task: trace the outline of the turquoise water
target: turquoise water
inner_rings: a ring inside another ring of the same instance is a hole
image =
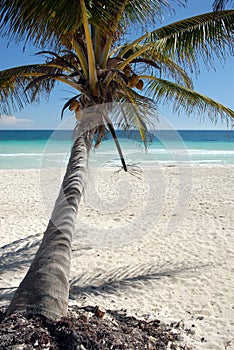
[[[234,131],[159,131],[150,143],[146,152],[144,146],[136,132],[133,132],[127,135],[123,135],[121,131],[117,131],[125,158],[128,163],[132,163],[140,165],[160,165],[164,166],[180,164],[217,165],[234,165]],[[72,133],[69,131],[61,131],[54,133],[50,130],[10,131],[2,131],[0,133],[0,169],[24,169],[59,166],[65,166],[68,160],[72,142]],[[108,135],[97,151],[91,153],[91,165],[120,165],[119,157],[113,141]]]

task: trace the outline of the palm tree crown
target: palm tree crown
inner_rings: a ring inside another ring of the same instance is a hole
[[[45,50],[39,53],[46,56],[46,62],[42,64],[17,67],[0,72],[0,108],[5,114],[13,106],[17,108],[35,100],[45,93],[49,94],[57,82],[66,83],[77,91],[64,107],[76,111],[77,120],[81,117],[80,110],[92,105],[117,101],[127,101],[137,106],[133,115],[123,115],[121,121],[123,127],[135,125],[139,127],[143,136],[147,128],[147,116],[139,106],[152,106],[152,102],[172,100],[177,111],[183,109],[188,113],[198,113],[207,112],[210,117],[215,120],[219,117],[229,119],[233,117],[233,111],[217,102],[194,91],[189,72],[199,70],[198,62],[201,58],[207,66],[212,66],[214,57],[224,60],[227,53],[232,49],[233,42],[234,10],[208,13],[177,22],[143,34],[132,42],[124,41],[126,28],[135,23],[142,24],[146,17],[154,24],[155,14],[160,15],[162,10],[169,9],[168,1],[107,1],[97,2],[80,0],[68,2],[64,0],[59,2],[49,1],[44,3],[37,1],[31,10],[31,3],[26,1],[10,2],[3,0],[1,6],[0,13],[1,17],[0,28],[5,35],[10,35],[17,40],[29,41],[36,45],[51,47],[52,51]]]

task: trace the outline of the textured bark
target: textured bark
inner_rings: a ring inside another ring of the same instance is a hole
[[[60,191],[59,195],[56,201],[52,215],[40,246],[30,267],[26,275],[16,291],[13,297],[7,312],[8,315],[17,311],[36,314],[41,314],[53,319],[57,319],[66,316],[67,312],[69,291],[69,280],[71,257],[71,244],[78,210],[78,206],[84,189],[86,178],[88,157],[94,135],[96,128],[96,123],[94,119],[88,120],[89,128],[87,128],[87,123],[80,126],[79,130],[83,129],[85,132],[80,131],[75,140],[67,168]]]

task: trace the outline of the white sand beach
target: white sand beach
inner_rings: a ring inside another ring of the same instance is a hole
[[[146,316],[168,322],[179,322],[184,326],[185,342],[196,350],[234,350],[234,179],[234,166],[198,166],[191,168],[166,167],[159,169],[148,169],[140,178],[122,173],[113,175],[114,170],[98,171],[94,184],[90,175],[90,186],[87,190],[86,201],[82,203],[78,220],[77,232],[73,241],[73,249],[70,302],[80,305],[100,305],[107,309],[126,309],[130,315]],[[54,194],[53,178],[59,178],[52,172],[44,174],[39,170],[1,170],[0,179],[0,305],[6,305],[23,277],[37,248],[48,221]],[[94,190],[95,185],[100,197]]]

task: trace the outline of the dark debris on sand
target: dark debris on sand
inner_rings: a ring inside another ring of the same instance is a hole
[[[53,321],[44,317],[36,315],[27,316],[19,313],[6,317],[3,308],[0,312],[0,350],[29,350],[33,349],[42,350],[112,350],[164,350],[168,349],[175,350],[188,350],[189,348],[184,345],[180,334],[182,330],[176,324],[166,325],[158,320],[148,321],[138,319],[134,317],[128,317],[124,311],[105,311],[104,317],[97,313],[97,308],[91,307],[85,307],[81,308],[73,306],[69,311],[69,316],[58,321]]]

